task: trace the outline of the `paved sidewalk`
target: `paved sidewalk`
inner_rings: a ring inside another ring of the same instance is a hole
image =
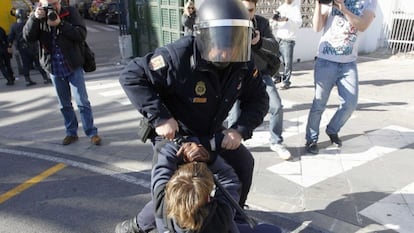
[[[276,156],[268,147],[267,121],[255,131],[253,138],[244,143],[252,150],[256,162],[253,185],[248,200],[250,207],[249,213],[262,220],[280,225],[289,232],[333,232],[337,233],[360,232],[412,232],[414,228],[414,135],[414,124],[412,120],[414,113],[414,59],[378,58],[366,55],[359,58],[360,89],[359,106],[340,134],[344,142],[341,149],[330,146],[327,136],[323,133],[327,120],[333,113],[338,102],[336,90],[333,91],[321,125],[321,150],[319,155],[311,156],[304,152],[304,130],[307,116],[313,96],[312,62],[295,63],[291,89],[280,91],[284,106],[284,135],[285,141],[295,158],[289,161],[284,161]],[[4,86],[1,78],[0,83],[0,146],[20,146],[34,148],[40,148],[72,155],[81,158],[86,158],[136,171],[149,170],[152,152],[150,145],[140,143],[136,138],[136,122],[138,115],[131,105],[118,105],[109,97],[104,98],[89,90],[97,125],[103,138],[103,144],[99,147],[91,146],[88,139],[84,137],[80,129],[80,139],[76,144],[68,146],[60,146],[64,131],[53,88],[39,84],[31,88],[25,88],[22,79],[13,87]],[[92,73],[87,79],[88,86],[112,79],[115,83],[118,77],[108,77],[102,81]],[[39,76],[34,75],[34,80],[41,80]]]
[[[286,218],[299,224],[295,227],[287,227],[296,232],[311,232],[315,230],[338,233],[359,232],[414,232],[414,173],[412,172],[414,164],[414,124],[411,119],[414,114],[414,60],[392,58],[384,59],[367,56],[361,56],[359,60],[360,95],[358,108],[340,133],[343,143],[343,148],[332,147],[324,131],[328,120],[333,114],[338,104],[336,88],[332,92],[328,107],[322,118],[320,143],[321,147],[320,154],[314,157],[304,151],[306,120],[313,96],[313,63],[309,62],[294,64],[295,70],[292,80],[292,89],[279,91],[284,105],[284,133],[285,141],[295,158],[290,161],[284,161],[278,158],[268,148],[267,144],[257,147],[257,143],[268,141],[267,127],[260,127],[255,134],[256,143],[252,143],[256,164],[254,183],[248,202],[256,208],[269,211],[276,216]]]

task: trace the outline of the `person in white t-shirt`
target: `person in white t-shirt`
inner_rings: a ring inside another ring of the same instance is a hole
[[[329,136],[331,143],[339,147],[342,146],[342,142],[338,135],[338,133],[350,117],[357,106],[358,98],[358,75],[356,61],[358,53],[358,44],[360,37],[360,33],[366,30],[374,19],[377,0],[334,0],[333,3],[325,4],[319,3],[324,0],[319,0],[316,4],[313,19],[313,29],[318,32],[323,29],[323,33],[320,41],[315,62],[314,73],[315,92],[313,102],[309,114],[306,129],[306,151],[313,154],[319,154],[317,142],[319,137],[319,129],[322,114],[326,108],[327,102],[334,86],[337,87],[340,103],[338,109],[327,125],[325,132]]]
[[[282,85],[279,89],[288,89],[291,84],[290,78],[291,78],[293,63],[293,55],[296,37],[300,27],[302,23],[302,18],[299,6],[292,0],[285,0],[283,4],[277,8],[277,10],[273,17],[269,20],[273,30],[273,34],[279,43],[279,47],[280,55],[282,59],[284,66],[283,72],[280,78]]]

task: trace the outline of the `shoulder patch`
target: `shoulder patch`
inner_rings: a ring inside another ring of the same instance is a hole
[[[150,64],[150,69],[154,71],[155,71],[166,66],[164,59],[161,54],[151,58],[150,62],[149,66]]]

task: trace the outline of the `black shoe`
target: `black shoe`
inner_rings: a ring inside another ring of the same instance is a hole
[[[272,79],[275,85],[276,84],[277,84],[281,82],[282,81],[282,77],[280,76],[273,76]]]
[[[317,154],[319,153],[319,149],[316,141],[309,141],[311,142],[307,142],[305,146],[306,151],[312,154]]]
[[[342,146],[342,142],[338,135],[339,134],[330,134],[326,132],[330,139],[331,143],[337,145],[335,146],[340,147]]]
[[[26,86],[30,86],[35,85],[38,83],[31,81],[30,81],[26,83]]]
[[[14,81],[9,81],[5,84],[9,86],[14,85]]]
[[[147,233],[139,227],[137,221],[136,217],[133,218],[117,224],[115,229],[115,233]]]

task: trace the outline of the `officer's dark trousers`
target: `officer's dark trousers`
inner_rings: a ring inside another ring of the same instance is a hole
[[[35,67],[40,73],[45,81],[48,80],[47,74],[43,69],[40,64],[38,58],[34,53],[35,52],[29,49],[31,48],[27,48],[23,49],[19,49],[19,52],[21,56],[23,64],[23,74],[27,83],[31,81],[30,74],[30,70],[34,62]]]
[[[230,150],[222,152],[220,155],[228,164],[232,166],[238,176],[242,186],[239,204],[243,207],[245,204],[247,197],[249,191],[252,183],[253,170],[254,166],[254,159],[252,155],[242,143],[239,148],[235,150]],[[155,224],[154,207],[151,200],[137,215],[138,224],[142,230],[148,231],[155,228]],[[157,153],[155,149],[153,153]],[[153,163],[157,163],[154,160]],[[154,156],[154,158],[158,156]]]

